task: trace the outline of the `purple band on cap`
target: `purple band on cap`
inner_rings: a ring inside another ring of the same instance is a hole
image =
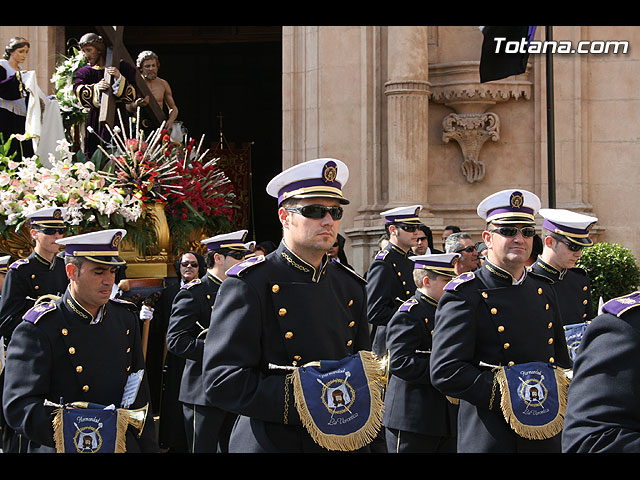
[[[497,214],[506,213],[521,213],[525,214],[534,215],[534,210],[530,208],[526,207],[522,207],[518,208],[514,207],[497,207],[497,208],[490,210],[487,215],[487,218],[491,217]]]
[[[118,255],[118,247],[111,244],[98,245],[92,244],[69,244],[65,246],[65,254],[69,256],[74,256],[74,252],[110,252]]]
[[[401,223],[405,220],[418,220],[418,218],[416,214],[413,214],[409,215],[403,215],[385,216],[385,221],[388,223]]]
[[[422,266],[438,268],[453,268],[453,266],[448,262],[441,262],[425,260],[418,260],[416,261],[415,262],[414,269],[422,267]]]
[[[242,250],[246,250],[244,243],[233,243],[233,241],[225,240],[225,241],[213,242],[207,243],[207,250],[211,251],[213,250],[226,249],[242,251]]]
[[[586,229],[579,229],[553,223],[549,220],[545,219],[544,218],[542,227],[554,232],[557,229],[563,232],[580,235],[588,234],[589,232],[588,228]],[[589,227],[595,223],[594,221]]]
[[[335,188],[341,190],[341,186],[340,182],[334,180],[329,182],[325,181],[321,178],[315,178],[311,179],[307,179],[298,181],[287,185],[281,189],[278,193],[278,202],[281,203],[285,198],[285,194],[289,192],[305,188],[314,187],[330,187]],[[335,192],[328,192],[334,194],[335,196]]]

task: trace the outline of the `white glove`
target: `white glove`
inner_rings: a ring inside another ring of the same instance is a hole
[[[145,320],[152,319],[154,311],[154,309],[146,305],[141,306],[140,315],[140,319]]]

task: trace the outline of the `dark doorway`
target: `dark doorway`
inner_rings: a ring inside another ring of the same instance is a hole
[[[266,183],[282,169],[282,27],[260,26],[256,27],[140,26],[125,26],[123,42],[134,61],[142,50],[153,50],[160,58],[159,76],[167,80],[171,86],[179,111],[179,119],[188,130],[189,136],[198,140],[204,134],[206,144],[219,142],[221,125],[225,140],[234,148],[251,142],[252,187],[251,216],[248,239],[257,241],[270,240],[278,242],[281,236],[281,228],[276,213],[276,200],[266,194]],[[86,26],[66,26],[66,39],[68,44],[78,40],[84,33],[96,31],[94,27]]]

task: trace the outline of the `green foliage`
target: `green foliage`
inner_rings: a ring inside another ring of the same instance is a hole
[[[637,289],[640,284],[640,269],[635,258],[631,252],[621,244],[602,242],[583,250],[583,253],[576,266],[580,267],[586,270],[591,280],[591,289],[595,312],[597,311],[599,298],[602,297],[605,302],[614,298],[631,293]]]

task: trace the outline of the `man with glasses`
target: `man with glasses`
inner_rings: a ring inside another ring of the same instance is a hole
[[[67,229],[64,219],[66,207],[47,207],[26,215],[30,225],[30,233],[34,246],[32,253],[27,257],[14,262],[9,266],[5,279],[0,300],[0,336],[4,338],[5,347],[9,345],[13,331],[22,320],[23,315],[32,307],[38,298],[46,295],[61,296],[66,289],[69,281],[66,273],[63,259],[56,256],[61,247],[55,242],[62,238]],[[2,432],[4,452],[21,452],[20,436],[15,434],[0,420],[4,427]]]
[[[573,325],[591,320],[594,316],[594,312],[590,290],[590,280],[584,270],[575,266],[582,254],[583,249],[593,245],[593,241],[589,237],[589,232],[598,219],[594,217],[562,209],[541,209],[539,213],[544,218],[543,225],[543,250],[536,261],[530,268],[530,273],[548,281],[556,292],[564,325]]]
[[[239,413],[230,438],[230,452],[328,452],[318,444],[303,425],[296,403],[297,399],[289,375],[297,368],[312,362],[339,360],[370,348],[366,311],[365,280],[341,263],[330,261],[327,252],[336,240],[344,205],[350,202],[341,194],[349,174],[347,166],[338,159],[321,158],[296,165],[275,176],[267,186],[267,192],[278,200],[278,217],[283,229],[283,237],[277,250],[265,256],[254,256],[231,268],[219,290],[205,344],[203,372],[204,386],[208,399],[220,409]]]
[[[418,237],[416,240],[416,246],[412,248],[414,255],[422,255],[429,254],[444,253],[442,251],[438,250],[433,247],[433,237],[431,229],[425,225],[420,225],[418,229],[419,231]]]
[[[467,272],[476,270],[480,265],[479,255],[475,244],[468,233],[461,232],[450,234],[445,243],[445,247],[446,253],[456,253],[462,255],[454,267],[457,275]]]
[[[205,339],[218,290],[226,277],[226,271],[252,253],[244,243],[248,230],[242,230],[212,237],[201,241],[207,248],[205,259],[207,266],[207,273],[201,278],[196,278],[182,287],[174,299],[167,334],[167,346],[170,353],[185,359],[178,400],[182,403],[185,428],[190,453],[226,453],[228,449],[228,437],[236,416],[210,405],[205,396],[202,379],[202,361]],[[182,263],[190,263],[192,268],[198,269],[198,264],[183,258]]]
[[[184,369],[185,359],[168,352],[166,345],[166,337],[173,300],[182,287],[197,278],[204,276],[206,272],[205,259],[196,251],[186,251],[177,258],[173,265],[177,277],[176,281],[168,282],[153,307],[142,305],[140,315],[141,319],[152,318],[149,334],[149,343],[147,351],[146,362],[151,391],[154,413],[160,414],[158,426],[158,435],[160,446],[164,451],[175,453],[183,453],[188,452],[183,416],[182,405],[178,400],[181,378]]]
[[[39,297],[46,295],[60,296],[66,289],[68,282],[63,260],[57,256],[60,246],[55,242],[62,238],[67,229],[64,217],[67,208],[59,207],[43,208],[27,215],[30,225],[30,234],[34,244],[34,249],[28,257],[16,261],[11,264],[7,273],[0,303],[0,335],[8,342],[15,327],[21,322],[23,314],[30,308]]]
[[[455,225],[448,225],[443,229],[442,236],[442,247],[446,252],[446,241],[449,236],[454,233],[458,233],[462,231],[461,230],[459,226]]]
[[[3,408],[10,426],[22,434],[26,440],[28,453],[56,453],[56,439],[68,435],[78,439],[81,432],[91,432],[91,428],[64,429],[61,421],[53,421],[58,405],[79,402],[138,411],[144,414],[142,424],[137,428],[124,426],[123,433],[127,453],[158,452],[153,421],[145,415],[149,405],[149,390],[144,368],[144,362],[137,307],[132,303],[110,297],[118,266],[125,264],[117,250],[126,230],[115,229],[88,233],[56,240],[59,245],[64,245],[66,270],[70,281],[67,289],[59,299],[40,303],[29,310],[16,328],[8,348],[4,391]],[[108,437],[106,429],[94,426],[96,442],[104,439],[105,452]],[[80,412],[85,409],[79,406],[77,417],[90,416]],[[128,384],[138,388],[125,389]],[[68,415],[69,423],[74,415]]]
[[[390,240],[386,247],[377,253],[369,267],[367,274],[367,311],[368,321],[372,326],[373,352],[380,357],[386,353],[386,337],[385,326],[401,304],[411,296],[415,290],[413,282],[413,262],[408,258],[414,254],[412,248],[416,246],[418,237],[423,233],[418,228],[421,224],[419,217],[421,205],[398,207],[380,213],[385,222],[385,231],[389,233]]]
[[[534,439],[513,428],[507,420],[509,407],[516,399],[504,394],[501,379],[507,368],[517,372],[518,365],[535,362],[555,371],[554,367],[569,368],[570,362],[555,293],[548,283],[528,274],[525,266],[530,254],[535,233],[535,215],[540,206],[539,197],[525,190],[505,190],[489,196],[478,205],[477,213],[488,223],[482,237],[488,249],[485,262],[479,270],[463,274],[448,283],[437,308],[430,367],[432,384],[444,394],[459,400],[458,433],[458,452],[560,452],[560,438],[555,421],[541,439]]]

